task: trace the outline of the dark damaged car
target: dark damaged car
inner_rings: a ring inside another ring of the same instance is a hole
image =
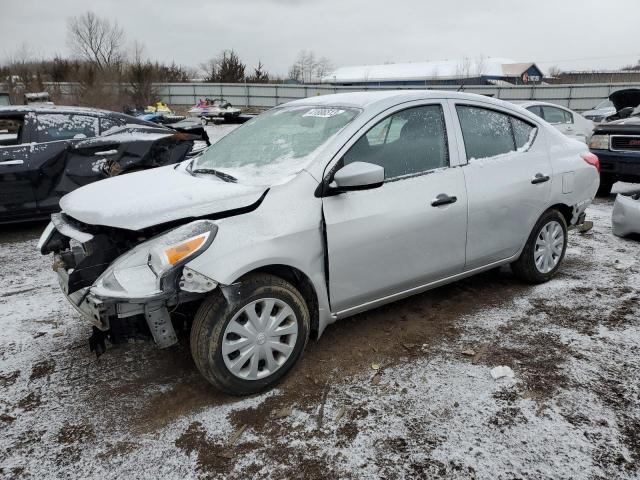
[[[600,187],[598,192],[601,196],[610,194],[612,185],[617,181],[640,183],[640,89],[629,89],[613,93],[610,97],[616,108],[617,112],[615,116],[616,120],[598,125],[595,130],[590,142],[590,150],[600,159],[601,172]]]
[[[168,128],[115,112],[73,107],[33,107],[0,107],[0,224],[44,218],[59,210],[59,199],[75,189],[93,182],[125,173],[178,163],[209,143],[202,125],[186,123],[173,128]]]

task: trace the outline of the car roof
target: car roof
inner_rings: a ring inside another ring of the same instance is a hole
[[[525,108],[528,106],[546,106],[555,107],[566,110],[571,111],[569,108],[562,105],[557,104],[548,102],[532,100],[517,100],[510,102]]]
[[[486,96],[476,94],[439,90],[415,89],[409,90],[389,90],[362,92],[352,92],[323,95],[296,100],[286,103],[287,106],[307,105],[312,106],[339,106],[361,108],[370,107],[377,104],[396,104],[415,100],[436,99],[480,100],[487,103],[491,103],[500,106],[504,106],[506,102]]]
[[[46,105],[14,105],[10,106],[6,106],[0,107],[0,114],[7,113],[27,113],[31,112],[38,113],[81,113],[99,116],[114,115],[112,114],[121,115],[123,114],[106,110],[93,108],[70,106]]]

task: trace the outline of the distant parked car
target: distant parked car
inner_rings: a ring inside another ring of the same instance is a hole
[[[562,133],[572,138],[588,143],[593,131],[594,125],[592,121],[586,119],[578,113],[564,107],[551,103],[536,101],[528,101],[524,102],[515,102],[539,117],[544,119]]]
[[[508,263],[518,277],[534,284],[548,281],[559,271],[568,243],[567,227],[580,224],[598,186],[598,159],[582,144],[568,139],[538,117],[511,104],[477,95],[423,90],[344,93],[302,99],[268,110],[227,135],[191,161],[99,182],[76,190],[62,199],[62,213],[55,215],[37,245],[42,254],[54,253],[54,265],[64,294],[95,328],[89,345],[102,353],[106,340],[121,341],[127,330],[148,331],[159,347],[169,347],[178,341],[172,318],[191,319],[191,351],[198,369],[217,388],[236,395],[252,394],[273,386],[297,363],[310,336],[318,337],[333,321]]]
[[[592,109],[587,111],[582,112],[583,117],[594,122],[595,124],[603,122],[609,116],[615,113],[616,109],[610,99],[606,99],[602,101]]]
[[[0,223],[13,222],[47,217],[59,209],[58,202],[62,196],[81,186],[105,178],[132,171],[176,163],[192,153],[193,144],[202,138],[198,133],[204,129],[199,124],[191,135],[187,130],[180,132],[118,113],[93,109],[49,106],[45,107],[15,106],[0,108]]]

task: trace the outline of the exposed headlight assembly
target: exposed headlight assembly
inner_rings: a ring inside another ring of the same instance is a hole
[[[118,298],[144,298],[156,296],[163,293],[163,287],[166,282],[175,280],[174,272],[180,267],[206,250],[213,240],[217,232],[217,225],[207,220],[199,220],[177,228],[142,243],[116,259],[98,279],[91,291],[99,296]]]
[[[596,134],[591,137],[589,144],[589,148],[594,149],[605,150],[609,150],[609,135]]]

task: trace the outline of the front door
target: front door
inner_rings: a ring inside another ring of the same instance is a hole
[[[413,107],[398,111],[379,121],[351,147],[342,160],[344,164],[359,161],[378,164],[385,168],[385,183],[379,188],[345,193],[322,199],[327,233],[330,301],[333,311],[338,313],[356,309],[374,301],[401,293],[462,271],[465,260],[467,205],[463,171],[459,168],[450,168],[450,151],[442,105],[438,103]]]
[[[35,210],[36,206],[34,192],[32,186],[32,173],[29,160],[31,147],[24,135],[25,129],[25,120],[24,115],[14,114],[0,115],[0,220],[6,220],[24,215]]]

